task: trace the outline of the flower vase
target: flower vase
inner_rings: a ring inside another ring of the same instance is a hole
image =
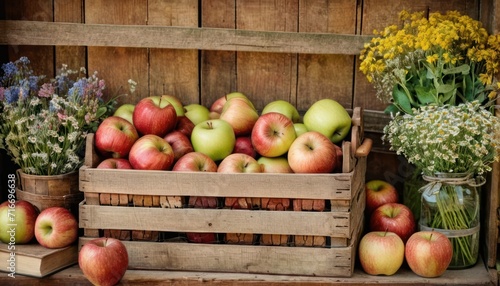
[[[44,175],[33,175],[24,173],[20,168],[17,172],[18,183],[16,187],[16,198],[19,200],[25,200],[31,203],[41,211],[47,208],[57,206],[68,208],[77,218],[78,216],[78,205],[83,199],[83,193],[79,191],[79,174],[78,170],[70,173],[58,175],[52,175],[48,176]]]
[[[419,222],[420,230],[431,230],[438,231],[446,235],[450,239],[453,249],[453,257],[448,269],[461,269],[471,267],[477,263],[479,247],[480,213],[480,199],[478,189],[480,185],[484,184],[484,179],[478,183],[470,174],[460,173],[439,173],[432,177],[423,175],[423,179],[428,182],[425,186],[421,188],[422,193],[421,198],[421,213]]]

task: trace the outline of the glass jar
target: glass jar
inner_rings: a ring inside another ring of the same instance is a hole
[[[438,231],[446,235],[450,239],[453,249],[453,257],[448,269],[461,269],[471,267],[475,265],[477,261],[479,250],[480,210],[480,199],[478,189],[480,185],[484,184],[484,177],[473,178],[471,174],[463,173],[439,173],[434,176],[423,176],[423,179],[428,182],[421,190],[422,194],[421,199],[421,210],[419,224],[421,230],[431,230]]]

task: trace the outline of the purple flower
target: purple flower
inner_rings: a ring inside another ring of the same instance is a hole
[[[41,87],[38,93],[38,96],[44,98],[50,98],[54,93],[55,89],[53,85],[49,83],[44,83]]]
[[[8,104],[11,104],[18,101],[19,99],[19,87],[13,86],[5,90],[4,95],[6,100]]]
[[[17,66],[12,62],[10,62],[2,65],[2,70],[4,71],[4,75],[2,79],[3,80],[5,80],[15,76],[17,74],[18,70]]]

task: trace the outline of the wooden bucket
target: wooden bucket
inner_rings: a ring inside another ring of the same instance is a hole
[[[33,175],[27,174],[17,169],[18,187],[16,190],[16,196],[18,200],[25,200],[31,203],[41,211],[47,208],[57,206],[63,207],[69,209],[78,218],[78,205],[83,199],[83,193],[79,191],[79,173],[76,171],[66,174],[49,176]]]

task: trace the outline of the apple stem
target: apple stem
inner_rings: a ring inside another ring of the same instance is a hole
[[[213,129],[213,125],[211,121],[208,121],[207,124],[210,129]]]
[[[387,227],[385,230],[384,236],[386,236],[389,230],[388,229]]]

